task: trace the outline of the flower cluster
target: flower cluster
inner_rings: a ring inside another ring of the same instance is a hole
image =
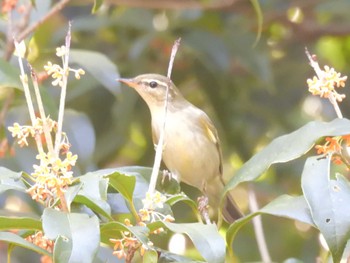
[[[170,222],[174,221],[174,218],[170,215],[165,215],[162,213],[157,211],[157,209],[162,209],[166,200],[166,196],[157,191],[153,193],[147,192],[146,194],[146,198],[142,200],[144,207],[138,211],[142,222],[150,222],[161,221]]]
[[[345,94],[339,94],[336,90],[336,88],[340,88],[345,87],[345,83],[347,79],[347,76],[341,76],[341,74],[337,72],[332,68],[325,65],[324,70],[320,70],[318,76],[314,76],[313,79],[308,79],[307,82],[310,92],[315,95],[326,98],[330,98],[332,95],[337,101],[341,102],[345,98]]]
[[[149,241],[146,246],[145,244],[141,244],[140,242],[131,232],[127,231],[121,231],[122,237],[121,239],[110,239],[110,240],[114,245],[114,250],[113,254],[117,256],[119,258],[127,258],[128,255],[135,253],[136,250],[140,249],[140,255],[143,256],[146,250],[153,246],[153,242]],[[129,227],[130,227],[134,226],[131,224],[129,219],[125,219],[124,224]]]
[[[8,127],[8,130],[12,133],[12,137],[16,138],[18,143],[21,147],[26,146],[28,146],[28,140],[27,142],[28,137],[33,137],[33,138],[37,135],[43,135],[44,132],[43,123],[42,119],[38,118],[37,117],[33,126],[19,125],[18,123],[14,123],[13,126]],[[49,131],[50,132],[55,132],[57,127],[57,122],[56,122],[49,118],[46,119],[46,124]]]
[[[322,145],[316,145],[315,147],[317,151],[317,154],[321,154],[324,155],[329,154],[333,157],[332,158],[333,163],[338,164],[342,164],[345,162],[347,162],[342,153],[343,148],[342,146],[344,143],[346,147],[350,147],[350,135],[344,135],[342,136],[328,137],[324,140],[327,141]]]
[[[74,155],[69,151],[70,145],[67,138],[64,133],[64,139],[60,146],[61,154],[59,154],[65,158],[63,159],[55,153],[50,153],[40,152],[36,158],[40,161],[40,165],[33,165],[34,171],[31,175],[35,183],[27,191],[35,201],[45,201],[47,205],[51,206],[52,204],[56,202],[56,198],[59,197],[72,182],[73,174],[71,170],[76,163],[77,155]],[[37,118],[33,126],[22,126],[17,123],[8,128],[13,137],[17,138],[19,146],[28,146],[28,138],[37,136],[38,134],[44,140],[44,123],[41,118]],[[57,123],[48,117],[45,121],[48,131],[56,133]]]
[[[63,79],[64,81],[64,77],[68,75],[68,71],[67,73],[61,66],[57,64],[53,64],[52,62],[48,61],[47,65],[43,66],[48,75],[52,75],[50,76],[55,79],[52,83],[53,86],[58,86],[62,87],[64,84]],[[65,57],[68,53],[68,50],[66,46],[61,46],[56,49],[56,55],[57,57],[61,57],[64,63]],[[80,79],[81,75],[85,75],[85,71],[81,68],[77,69],[73,69],[69,67],[68,66],[68,70],[71,71],[75,73],[75,77],[76,79]]]
[[[5,13],[4,14],[11,11],[12,10],[16,7],[18,0],[4,0],[1,4],[1,13]]]
[[[65,155],[65,159],[61,160],[61,158],[47,154],[43,153],[38,155],[37,157],[40,161],[40,165],[33,165],[35,171],[30,175],[35,179],[35,183],[32,187],[27,190],[33,199],[37,201],[46,201],[48,206],[52,206],[55,202],[57,197],[59,197],[72,182],[73,175],[72,168],[75,164],[77,159],[77,155],[73,155],[69,150]]]
[[[150,223],[158,221],[167,222],[171,222],[175,220],[171,215],[165,215],[156,209],[162,209],[166,200],[166,196],[158,192],[151,193],[147,191],[146,195],[146,199],[142,200],[144,207],[139,210],[139,214],[140,220],[138,223],[139,226],[146,226],[146,223]],[[110,239],[111,242],[114,243],[114,250],[113,254],[120,258],[127,258],[130,253],[133,253],[140,248],[141,257],[147,249],[153,245],[149,240],[147,247],[145,244],[141,244],[139,240],[135,237],[128,231],[122,231],[121,233],[123,237],[120,239]],[[150,233],[153,234],[159,234],[165,231],[161,226]],[[125,221],[125,226],[132,226],[127,218]]]
[[[43,232],[41,231],[36,232],[36,233],[25,238],[28,241],[46,250],[50,253],[52,253],[54,248],[54,241],[51,240],[44,236]],[[44,263],[52,263],[52,261],[51,257],[47,256],[42,256],[41,258],[41,262]]]

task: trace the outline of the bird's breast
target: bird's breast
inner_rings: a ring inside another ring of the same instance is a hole
[[[188,184],[203,190],[204,183],[208,183],[219,175],[220,159],[220,154],[217,147],[213,141],[208,137],[207,133],[201,124],[200,117],[203,112],[196,108],[189,108],[173,112],[168,111],[165,126],[165,131],[163,153],[163,160],[168,169],[184,182]],[[158,143],[160,132],[163,126],[163,114],[152,114],[152,124],[154,143]]]

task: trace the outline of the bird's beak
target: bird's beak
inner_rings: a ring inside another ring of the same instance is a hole
[[[137,86],[137,85],[134,80],[134,79],[121,78],[116,80],[118,81],[129,86],[129,87],[136,88]]]

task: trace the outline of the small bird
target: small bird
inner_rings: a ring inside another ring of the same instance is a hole
[[[186,100],[177,88],[168,77],[157,74],[145,74],[129,79],[119,79],[119,81],[135,89],[147,104],[150,110],[152,119],[152,132],[153,142],[157,145],[164,122],[164,107],[168,86],[168,99],[166,120],[164,134],[164,142],[162,158],[165,164],[171,173],[176,179],[199,189],[209,200],[209,206],[215,209],[219,207],[220,196],[224,189],[222,157],[217,130],[210,119],[207,114]],[[230,223],[242,216],[231,196],[228,194],[223,213],[224,219]]]

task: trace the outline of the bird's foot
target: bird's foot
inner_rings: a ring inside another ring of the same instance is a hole
[[[202,217],[206,223],[207,224],[211,224],[210,218],[209,215],[209,201],[207,196],[202,196],[197,199],[198,205],[198,209]]]
[[[170,182],[173,179],[177,181],[178,183],[179,181],[177,176],[175,176],[177,175],[167,170],[163,170],[162,173],[162,179],[161,183],[164,184],[166,180]]]

